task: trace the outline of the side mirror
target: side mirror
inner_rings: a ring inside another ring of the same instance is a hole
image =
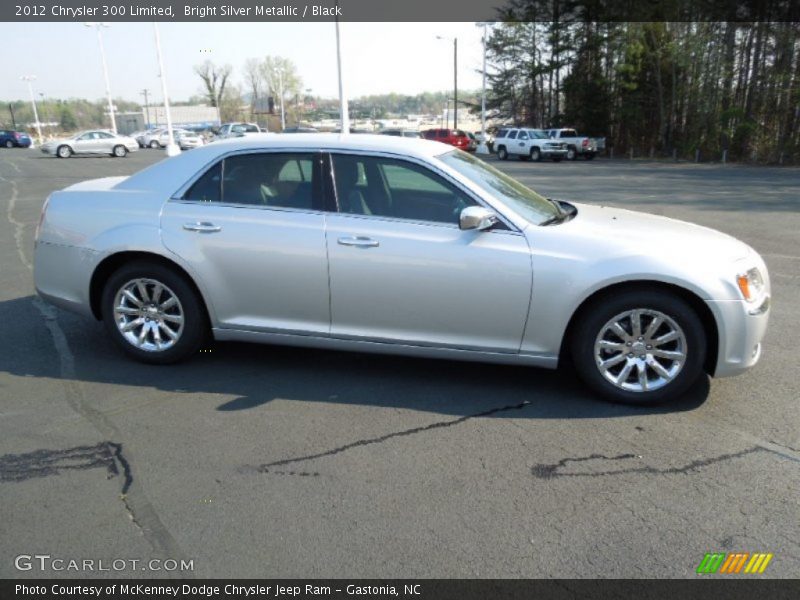
[[[476,230],[480,231],[487,230],[494,226],[498,221],[497,215],[492,211],[480,206],[471,206],[463,209],[460,214],[459,224],[460,230]]]

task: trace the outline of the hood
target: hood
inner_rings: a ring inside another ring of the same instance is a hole
[[[661,257],[669,256],[684,260],[721,260],[733,262],[746,257],[752,252],[750,247],[733,237],[713,229],[675,219],[628,210],[601,206],[573,203],[579,211],[576,218],[562,226],[572,226],[583,234],[601,240],[607,245],[614,244],[621,250],[636,254],[652,254]]]

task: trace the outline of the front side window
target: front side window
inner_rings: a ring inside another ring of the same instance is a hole
[[[524,131],[520,131],[519,134],[518,139],[523,140],[525,140],[529,139],[528,133],[527,132],[523,130]]]
[[[517,135],[517,130],[510,130],[508,134],[508,139],[516,139]]]
[[[473,200],[431,170],[413,163],[390,158],[349,155],[333,155],[333,161],[336,195],[341,213],[367,215],[443,223],[458,224],[461,209],[476,204]]]
[[[230,156],[217,163],[198,179],[186,193],[182,199],[193,201],[280,208],[317,209],[314,199],[314,155],[310,153],[255,153]]]

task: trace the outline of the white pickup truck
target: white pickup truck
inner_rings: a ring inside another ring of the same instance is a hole
[[[543,130],[527,128],[501,128],[498,132],[494,142],[494,148],[497,155],[501,160],[506,160],[509,156],[516,155],[522,160],[529,159],[535,161],[540,161],[545,158],[558,162],[568,155],[565,143],[549,139],[547,135]]]
[[[597,139],[579,135],[575,129],[563,128],[558,129],[551,129],[545,130],[548,137],[552,140],[556,140],[565,143],[567,148],[567,153],[566,158],[569,160],[576,160],[579,156],[589,160],[593,159],[604,144],[605,138]]]

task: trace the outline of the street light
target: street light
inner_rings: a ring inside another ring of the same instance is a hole
[[[172,124],[167,87],[166,74],[163,64],[159,31],[157,23],[153,22],[159,71],[159,75],[161,80],[167,124],[168,142],[166,149],[167,156],[174,156],[181,153],[180,147],[175,142]]]
[[[349,111],[348,102],[346,97],[342,71],[342,57],[340,39],[340,29],[338,17],[336,17],[335,22],[337,61],[338,82],[340,106],[340,126],[341,134],[349,134],[350,130]],[[338,1],[336,5],[338,8]]]
[[[457,88],[457,51],[458,47],[457,44],[458,40],[457,37],[453,37],[454,61],[454,116],[453,129],[457,129],[457,105],[458,101]],[[440,36],[436,36],[436,39],[442,40],[446,40],[447,38]]]
[[[107,66],[103,42],[102,35],[102,28],[107,28],[111,26],[107,23],[96,22],[87,22],[83,24],[88,28],[95,27],[97,31],[103,70],[111,124],[112,131],[116,134],[117,130],[113,104],[111,95],[109,79]]]
[[[280,108],[281,114],[281,130],[283,131],[286,127],[285,119],[284,102],[283,77],[283,67],[278,67],[274,69],[279,79]]]
[[[484,22],[483,27],[484,30],[482,39],[483,49],[482,87],[481,110],[481,140],[476,149],[476,154],[490,154],[487,143],[486,124],[486,59],[487,53],[486,49],[487,45],[487,24]]]
[[[38,138],[40,146],[43,142],[42,133],[36,105],[35,98],[32,88],[32,81],[36,80],[36,75],[25,75],[20,77],[20,79],[27,82],[34,115]]]

